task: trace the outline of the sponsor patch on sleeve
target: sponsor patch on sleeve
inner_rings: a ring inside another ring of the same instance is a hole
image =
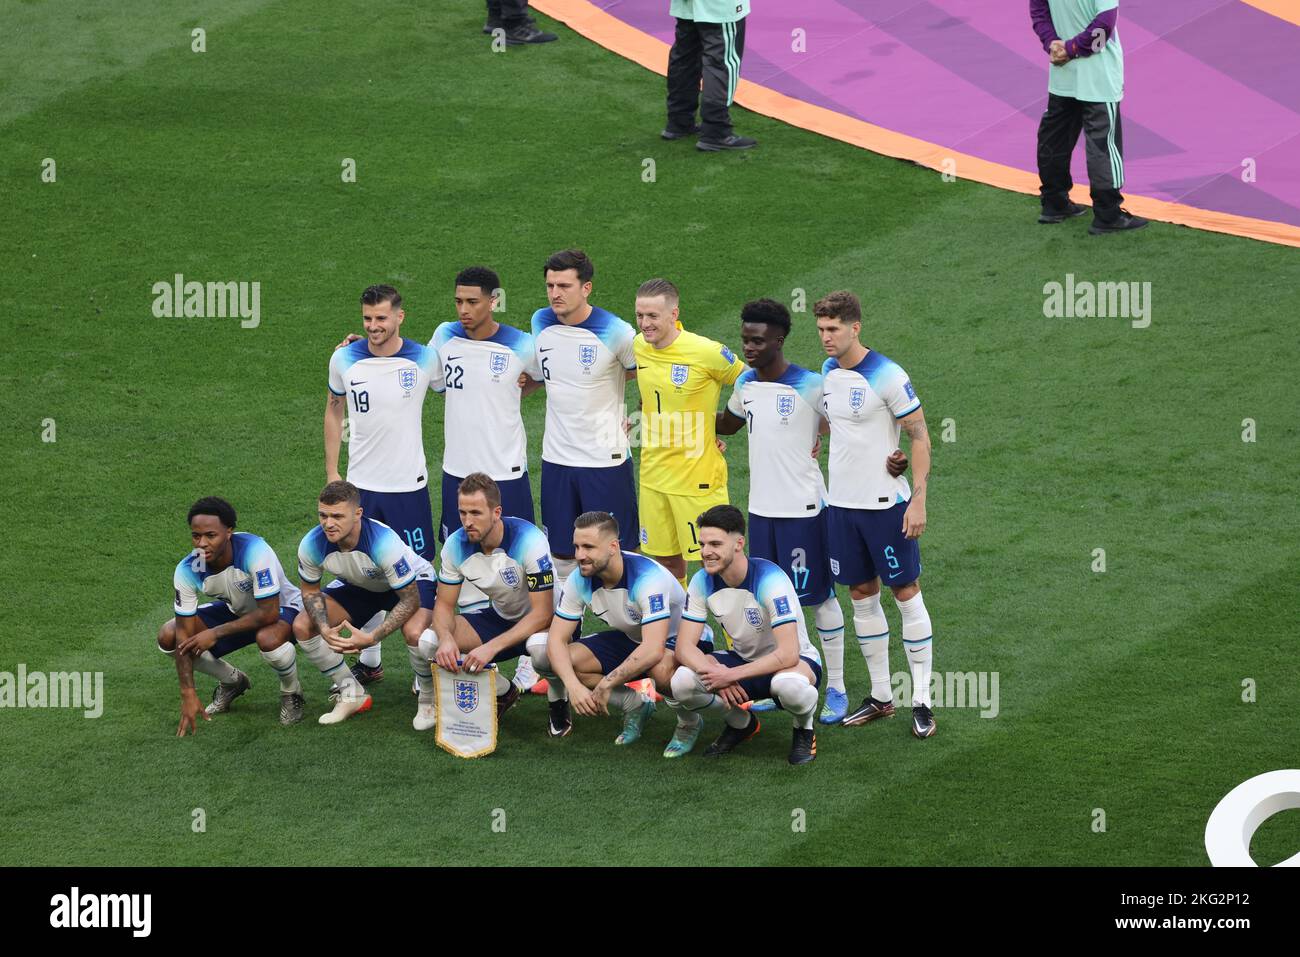
[[[661,612],[664,608],[664,596],[661,594],[654,594],[649,597],[649,606],[651,614]]]
[[[404,556],[397,561],[394,567],[394,571],[398,577],[405,577],[410,571],[410,566]]]
[[[721,345],[721,354],[726,361],[730,364],[735,362],[736,358],[734,354],[726,345]]]
[[[790,605],[787,597],[783,596],[777,596],[774,603],[775,609],[778,615],[785,615],[790,613]]]
[[[907,395],[911,399],[916,399],[916,393],[909,379],[904,385],[904,389]]]
[[[256,575],[256,584],[259,589],[264,588],[272,587],[273,582],[271,569],[258,569]]]

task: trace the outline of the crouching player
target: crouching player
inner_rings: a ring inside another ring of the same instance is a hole
[[[421,651],[447,671],[477,673],[489,665],[527,654],[525,643],[537,633],[544,638],[554,614],[554,571],[547,538],[534,524],[516,517],[502,517],[501,492],[497,482],[482,472],[468,474],[458,485],[457,500],[461,527],[448,536],[442,550],[432,628],[421,636]],[[499,717],[519,699],[520,688],[497,671],[494,678]],[[457,616],[460,592],[465,581],[475,586],[489,599],[485,607]],[[433,696],[421,693],[420,714],[433,721]]]
[[[619,525],[611,513],[591,510],[576,518],[573,536],[577,568],[560,587],[561,597],[548,635],[536,635],[527,642],[535,667],[549,680],[550,734],[559,738],[571,732],[570,704],[581,715],[592,717],[607,712],[611,702],[624,714],[623,729],[614,744],[628,745],[640,738],[644,722],[654,712],[654,702],[625,683],[648,675],[680,718],[666,757],[690,751],[702,723],[671,699],[671,679],[676,666],[673,649],[686,597],[684,589],[671,572],[649,557],[621,551]],[[611,629],[573,640],[587,606]],[[710,631],[700,641],[712,650]]]
[[[336,685],[340,694],[332,710],[318,718],[320,724],[333,725],[370,708],[371,698],[344,663],[343,653],[358,652],[377,643],[400,627],[406,640],[410,660],[422,687],[433,688],[427,661],[417,648],[420,635],[427,628],[435,593],[433,568],[407,545],[389,526],[363,515],[358,487],[341,480],[327,483],[318,500],[318,525],[304,536],[298,550],[299,577],[302,584],[304,612],[295,619],[293,629],[300,648]],[[371,634],[357,627],[354,622],[366,622],[381,610],[387,614]],[[336,579],[323,589],[320,583],[327,572]]]
[[[771,697],[795,719],[789,763],[808,764],[817,756],[813,723],[822,671],[820,656],[809,640],[796,590],[785,572],[774,563],[744,555],[744,516],[735,506],[719,505],[708,510],[698,518],[703,568],[692,578],[675,651],[680,664],[670,683],[675,699],[702,723],[702,712],[723,712],[726,728],[706,750],[705,756],[725,755],[760,731],[759,718],[740,708],[744,701]],[[698,646],[706,618],[710,612],[732,640],[732,650],[706,653]]]
[[[286,579],[279,559],[262,537],[235,530],[237,514],[230,503],[219,497],[205,497],[194,503],[188,514],[193,550],[179,562],[174,573],[174,617],[161,627],[158,638],[159,649],[175,659],[181,695],[181,715],[177,736],[195,732],[197,719],[228,711],[233,700],[251,688],[248,676],[221,659],[230,652],[256,642],[263,657],[279,676],[281,685],[280,723],[287,726],[302,718],[303,698],[296,670],[296,654],[290,641],[292,621],[301,608],[300,591]],[[205,709],[200,702],[192,679],[195,669],[218,679],[211,703]],[[218,600],[198,605],[199,594]]]

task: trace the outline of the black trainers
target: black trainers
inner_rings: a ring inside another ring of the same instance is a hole
[[[517,702],[521,695],[519,687],[512,682],[509,682],[509,689],[506,694],[496,697],[498,719]]]
[[[279,714],[279,723],[283,726],[288,726],[300,722],[304,717],[305,699],[303,693],[282,692]]]
[[[572,731],[572,723],[570,713],[570,706],[568,700],[549,701],[549,717],[548,732],[551,737],[565,737]]]
[[[698,135],[702,129],[701,125],[696,124],[687,130],[676,130],[671,127],[666,127],[660,134],[662,139],[671,141],[694,135]]]
[[[505,28],[501,21],[495,20],[489,18],[485,23],[482,32],[487,35],[491,34],[497,29],[501,29]]]
[[[505,37],[507,45],[539,44],[557,40],[558,36],[548,32],[544,32],[529,24],[506,30]]]
[[[721,140],[700,139],[696,145],[697,149],[703,151],[742,150],[751,148],[757,145],[757,141],[753,138],[740,136],[733,134]]]
[[[372,668],[363,664],[359,659],[350,669],[353,676],[363,686],[382,681],[384,674],[382,663]]]
[[[703,753],[704,757],[724,755],[731,752],[740,744],[756,735],[761,729],[761,725],[757,717],[750,713],[749,722],[745,727],[737,729],[727,724],[722,733],[714,742],[709,745]]]
[[[895,713],[895,708],[892,700],[885,702],[877,701],[869,695],[858,709],[852,712],[845,717],[842,723],[847,726],[861,725],[877,719],[893,717]]]
[[[912,730],[914,735],[919,738],[927,738],[935,734],[936,728],[934,716],[930,706],[913,706],[912,713]]]
[[[1070,203],[1065,211],[1043,209],[1037,221],[1040,224],[1059,224],[1069,218],[1074,218],[1084,215],[1088,208],[1082,204]]]
[[[1131,215],[1125,210],[1121,209],[1115,219],[1108,221],[1103,221],[1095,218],[1088,232],[1093,235],[1099,235],[1140,229],[1146,227],[1150,221],[1143,218]]]
[[[816,738],[814,729],[794,728],[792,744],[788,759],[790,765],[800,765],[810,763],[816,758]]]

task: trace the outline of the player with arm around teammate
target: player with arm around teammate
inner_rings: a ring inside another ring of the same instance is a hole
[[[912,732],[922,739],[935,734],[935,720],[930,704],[933,633],[918,581],[921,570],[919,538],[926,528],[926,502],[932,450],[921,404],[906,372],[892,360],[861,344],[861,303],[852,292],[840,291],[828,294],[814,305],[819,335],[828,358],[823,367],[823,406],[830,425],[831,445],[829,463],[830,554],[837,581],[850,587],[855,630],[870,673],[871,691],[857,710],[845,716],[844,725],[859,725],[895,714],[888,657],[889,625],[879,602],[882,582],[890,587],[902,618],[902,638],[912,677]],[[897,447],[901,429],[910,435],[913,485],[882,466],[888,451]]]
[[[304,696],[297,676],[295,651],[291,639],[291,623],[301,608],[299,590],[287,579],[277,555],[260,536],[235,531],[237,515],[230,503],[219,497],[205,497],[194,503],[188,514],[193,550],[177,564],[174,574],[174,617],[159,629],[158,648],[174,659],[180,687],[181,713],[177,736],[195,732],[197,719],[228,711],[233,700],[251,688],[248,676],[221,659],[230,652],[256,642],[262,657],[278,674],[281,685],[280,724],[289,726],[302,718]],[[195,669],[218,679],[211,703],[205,709],[200,702],[192,679]],[[199,605],[199,595],[216,599]]]
[[[611,702],[623,712],[624,723],[615,745],[628,745],[640,738],[645,720],[654,712],[654,702],[625,684],[649,676],[670,707],[679,711],[679,731],[693,742],[701,723],[679,710],[671,695],[671,678],[676,666],[673,649],[685,600],[685,590],[666,568],[646,556],[621,551],[618,521],[610,512],[590,511],[578,516],[572,535],[578,566],[561,587],[561,598],[548,634],[531,637],[527,646],[539,671],[551,680],[549,734],[560,738],[572,730],[570,707],[588,718],[607,713]],[[587,607],[610,629],[573,640]],[[711,631],[702,638],[711,651]]]
[[[724,715],[724,732],[703,752],[706,757],[726,755],[761,729],[758,717],[739,707],[746,701],[770,696],[795,719],[789,761],[793,765],[808,764],[816,758],[816,739],[813,723],[822,671],[820,655],[809,639],[795,588],[782,568],[770,562],[745,556],[744,515],[734,506],[721,504],[698,516],[703,567],[691,580],[675,653],[681,663],[671,682],[673,697],[702,723],[704,713],[718,712]],[[712,614],[731,639],[731,650],[706,653],[698,646],[708,614]]]
[[[302,585],[304,612],[295,619],[293,630],[300,647],[318,667],[338,684],[339,696],[333,709],[319,718],[320,724],[333,725],[370,708],[372,700],[345,665],[342,654],[362,651],[401,628],[420,690],[422,704],[432,701],[431,671],[417,644],[429,621],[435,593],[432,567],[399,538],[393,528],[363,515],[359,490],[347,481],[326,484],[318,499],[318,525],[303,537],[298,550],[299,575]],[[372,633],[362,630],[355,622],[366,622],[382,611],[386,614]],[[336,579],[322,589],[322,581],[327,574]],[[425,731],[417,711],[416,729]]]

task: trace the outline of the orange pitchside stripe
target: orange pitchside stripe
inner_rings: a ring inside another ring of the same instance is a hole
[[[1037,174],[989,161],[893,131],[785,95],[745,79],[740,80],[734,101],[752,111],[890,157],[908,160],[940,172],[950,168],[960,178],[1035,196],[1040,192]],[[617,19],[586,0],[532,0],[531,6],[560,21],[588,39],[661,75],[666,75],[669,45]],[[1198,208],[1154,198],[1125,194],[1125,208],[1138,215],[1161,221],[1300,248],[1300,228],[1287,224]],[[1281,17],[1300,23],[1300,0],[1249,0],[1252,4]],[[1076,185],[1071,194],[1072,199],[1086,203],[1090,199],[1087,185]]]
[[[1300,0],[1243,0],[1241,1],[1264,12],[1297,25],[1300,25]]]

